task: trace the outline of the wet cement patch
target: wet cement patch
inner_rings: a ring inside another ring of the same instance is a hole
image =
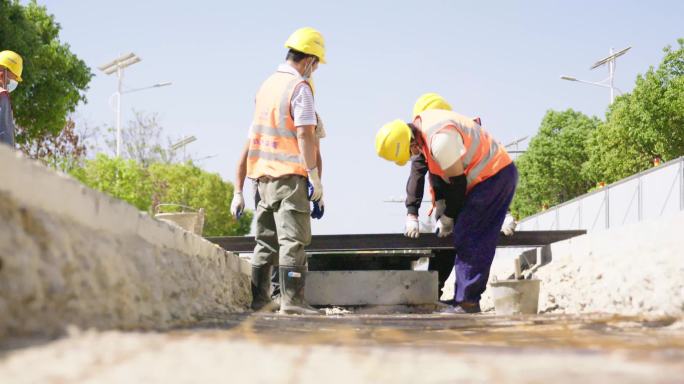
[[[72,331],[68,337],[52,341],[18,344],[0,356],[0,376],[15,382],[103,383],[132,382],[160,383],[185,382],[342,383],[414,382],[441,383],[584,383],[680,383],[684,373],[684,318],[644,318],[596,314],[579,316],[547,315],[528,316],[397,314],[349,314],[330,316],[284,316],[268,313],[242,313],[210,317],[198,322],[164,332]]]

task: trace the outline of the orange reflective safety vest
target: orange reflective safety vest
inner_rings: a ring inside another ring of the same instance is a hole
[[[307,169],[298,147],[297,132],[291,112],[291,101],[293,93],[298,85],[307,81],[301,77],[287,72],[276,72],[263,83],[256,96],[256,103],[252,126],[250,131],[247,161],[247,177],[254,179],[264,176],[275,178],[293,174],[307,176]]]
[[[494,175],[513,161],[500,143],[495,141],[475,120],[451,111],[441,110],[427,110],[415,117],[414,124],[419,131],[422,138],[421,149],[425,157],[430,172],[439,176],[446,180],[445,173],[431,155],[430,144],[434,135],[445,130],[455,130],[462,136],[465,151],[460,159],[463,163],[464,172],[467,182],[467,191],[469,191],[479,183]]]

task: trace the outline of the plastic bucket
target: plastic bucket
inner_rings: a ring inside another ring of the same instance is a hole
[[[490,284],[492,291],[496,313],[501,315],[522,314],[536,314],[538,311],[538,307],[540,288],[540,280],[536,279],[528,280],[503,280],[495,281]]]
[[[198,228],[199,214],[194,212],[184,212],[182,213],[160,213],[155,215],[155,218],[169,222],[179,226],[184,229],[191,232],[201,235],[201,228]]]
[[[161,220],[177,225],[186,230],[201,236],[203,231],[204,219],[204,209],[202,208],[196,211],[192,208],[177,204],[160,204],[155,207],[155,213],[154,217]],[[158,213],[160,206],[167,206],[180,207],[185,211],[181,212]],[[193,212],[187,212],[184,210],[193,210]]]

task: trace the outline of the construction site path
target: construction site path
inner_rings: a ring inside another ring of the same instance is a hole
[[[283,316],[265,313],[246,313],[209,319],[167,332],[105,331],[71,331],[64,337],[56,339],[9,339],[0,344],[0,381],[4,383],[109,383],[132,382],[159,383],[234,382],[265,383],[355,383],[360,382],[425,383],[578,383],[681,383],[684,374],[684,319],[671,317],[645,318],[605,315],[568,316],[551,314],[527,316],[400,314],[348,314],[321,316]]]

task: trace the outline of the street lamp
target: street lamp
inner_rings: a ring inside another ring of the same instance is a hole
[[[185,146],[197,140],[198,139],[194,136],[188,136],[171,145],[170,148],[171,151],[175,151],[181,148],[183,148],[183,159],[185,160],[186,155],[185,152]]]
[[[160,83],[154,84],[153,85],[145,87],[131,89],[129,90],[123,91],[122,94],[127,94],[136,92],[149,89],[163,87],[172,85],[172,82],[164,82]]]
[[[117,98],[116,113],[117,111],[116,126],[116,156],[120,158],[121,150],[121,144],[122,140],[121,135],[121,95],[127,93],[131,93],[147,89],[161,87],[171,85],[171,82],[158,83],[148,87],[134,89],[123,91],[123,69],[139,62],[143,59],[133,53],[128,53],[110,62],[98,67],[104,74],[109,75],[116,73],[118,80],[117,90],[115,94]]]
[[[614,100],[614,93],[616,89],[619,91],[619,89],[614,86],[614,77],[617,58],[625,54],[632,47],[628,47],[617,52],[613,52],[612,47],[610,50],[610,55],[594,63],[590,68],[592,70],[607,64],[608,65],[609,75],[606,79],[596,82],[581,80],[571,76],[564,75],[560,77],[563,80],[578,82],[610,89],[610,103],[612,104]]]
[[[523,153],[526,151],[520,151],[518,147],[520,143],[526,140],[530,136],[525,136],[521,138],[519,138],[505,145],[504,148],[508,148],[515,147],[515,149],[513,150],[507,150],[508,153]]]

